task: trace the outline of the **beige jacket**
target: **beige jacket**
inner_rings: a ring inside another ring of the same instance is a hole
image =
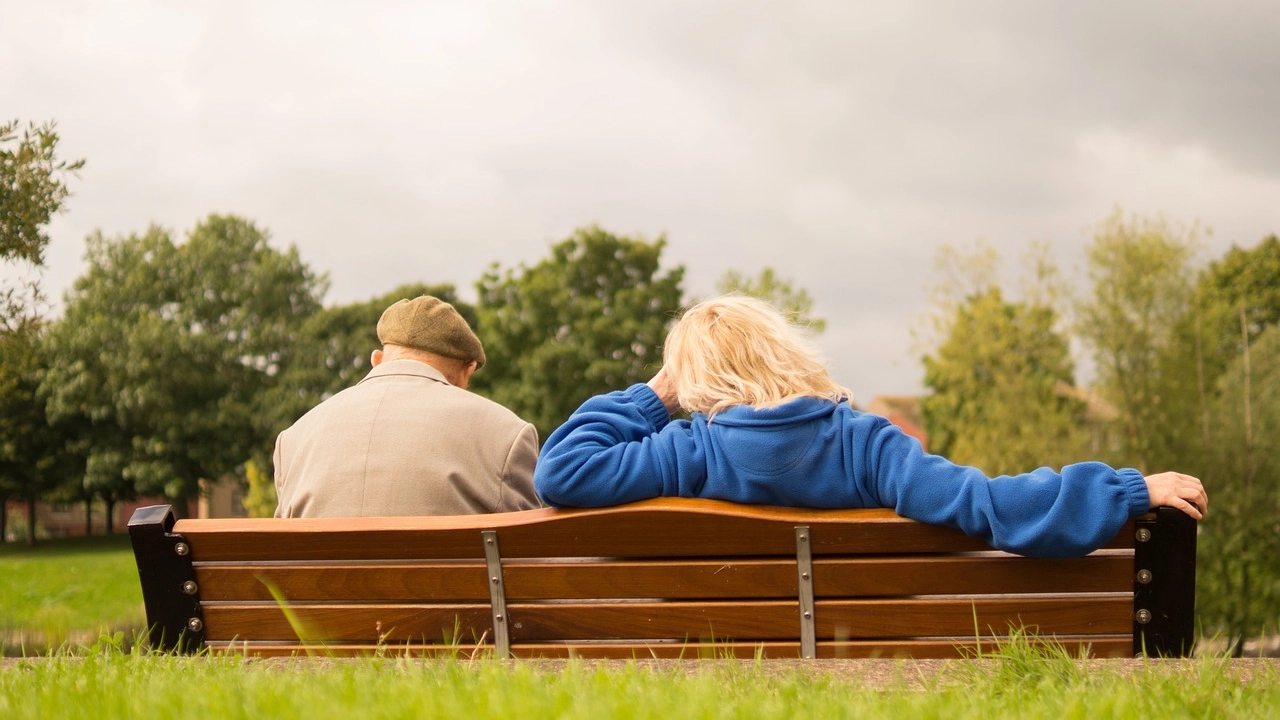
[[[539,446],[535,428],[501,405],[449,384],[440,372],[425,363],[407,359],[388,361],[377,366],[359,383],[319,404],[278,436],[274,453],[277,517],[405,516],[486,513],[528,509],[540,506],[531,481]]]

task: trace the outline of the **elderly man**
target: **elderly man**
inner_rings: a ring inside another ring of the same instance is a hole
[[[274,453],[277,517],[401,516],[505,512],[539,507],[531,479],[538,451],[537,430],[505,407],[467,391],[470,376],[486,362],[481,342],[451,304],[429,296],[396,302],[383,313],[376,327],[382,348],[372,351],[372,369],[362,381],[319,404],[278,436]]]

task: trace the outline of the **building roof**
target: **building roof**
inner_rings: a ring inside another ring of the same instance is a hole
[[[920,407],[920,397],[905,395],[881,395],[873,397],[866,407],[864,411],[882,416],[911,436],[916,438],[927,451],[928,448],[928,434],[924,431]]]

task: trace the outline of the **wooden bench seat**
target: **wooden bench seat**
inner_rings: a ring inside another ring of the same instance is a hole
[[[609,508],[440,517],[175,520],[168,506],[141,507],[129,522],[154,647],[191,653],[204,648],[261,655],[394,653],[467,655],[491,651],[502,657],[954,657],[992,646],[1014,630],[1100,656],[1185,655],[1192,649],[1196,522],[1176,510],[1161,508],[1127,525],[1108,546],[1084,558],[1045,561],[1000,553],[957,531],[904,519],[887,510],[805,510],[668,498]]]

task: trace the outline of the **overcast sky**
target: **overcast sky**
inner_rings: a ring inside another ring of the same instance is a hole
[[[836,376],[864,403],[874,395],[920,392],[923,373],[908,332],[924,308],[935,250],[984,238],[1004,254],[1010,267],[1033,240],[1052,243],[1069,273],[1090,230],[1116,209],[1212,228],[1206,258],[1280,230],[1280,3],[1269,1],[936,2],[568,1],[202,0],[0,0],[0,118],[58,122],[62,157],[88,160],[63,214],[53,223],[43,282],[56,300],[83,270],[84,236],[96,229],[118,237],[158,223],[181,235],[210,212],[241,214],[269,229],[277,246],[296,245],[307,264],[330,277],[329,304],[367,299],[408,281],[453,282],[467,297],[486,266],[535,263],[576,228],[595,223],[617,234],[668,239],[664,264],[686,266],[686,296],[706,295],[728,268],[752,275],[767,266],[809,291],[829,328],[819,340]]]

